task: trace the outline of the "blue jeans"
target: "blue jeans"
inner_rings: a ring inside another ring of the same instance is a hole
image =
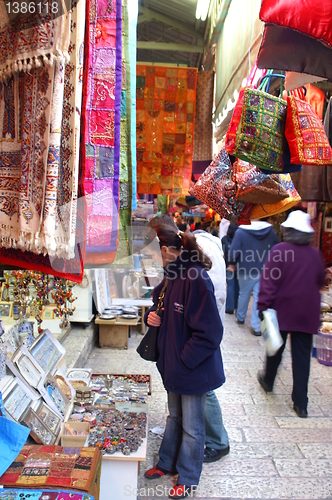
[[[234,312],[235,309],[237,309],[239,292],[239,286],[236,272],[226,270],[227,295],[226,298],[226,312]]]
[[[179,475],[177,483],[181,485],[190,486],[198,485],[202,469],[204,454],[205,431],[204,412],[206,394],[194,395],[182,395],[168,392],[168,401],[169,415],[166,421],[166,426],[164,435],[159,452],[159,459],[158,466],[167,471],[177,471]]]
[[[238,275],[239,285],[240,290],[239,295],[237,313],[236,313],[238,320],[243,321],[245,320],[251,295],[251,291],[253,291],[253,299],[251,321],[251,325],[254,331],[260,331],[260,322],[257,309],[257,304],[259,292],[259,287],[260,275],[256,278],[252,278],[246,274],[247,275],[240,274]]]
[[[205,411],[204,409],[205,429],[205,446],[218,450],[226,449],[229,445],[229,440],[227,432],[223,424],[221,409],[216,395],[214,391],[210,391],[206,394]]]

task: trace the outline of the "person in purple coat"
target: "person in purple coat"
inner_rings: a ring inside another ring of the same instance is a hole
[[[284,242],[273,247],[263,268],[260,281],[260,289],[257,307],[259,311],[264,311],[270,308],[276,310],[280,331],[284,344],[274,356],[267,356],[265,372],[258,371],[258,381],[266,392],[271,393],[289,333],[291,338],[291,346],[293,381],[292,401],[294,410],[300,418],[307,418],[308,390],[308,385],[313,336],[318,331],[320,323],[320,289],[324,286],[325,278],[325,267],[320,251],[310,245],[314,231],[311,225],[310,215],[298,209],[290,213],[286,221],[282,225]]]

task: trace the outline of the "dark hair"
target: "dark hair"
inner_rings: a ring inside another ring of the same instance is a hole
[[[234,237],[236,230],[237,232],[238,227],[237,225],[231,222],[228,228],[227,233],[227,237],[229,241],[232,241]]]
[[[315,233],[308,233],[297,230],[293,228],[289,228],[283,227],[282,230],[283,237],[283,241],[303,246],[308,245],[312,242],[314,234]]]
[[[148,226],[153,229],[161,224],[163,225],[167,225],[177,231],[178,229],[177,225],[171,217],[167,215],[163,214],[163,215],[156,216],[152,218],[149,222]]]
[[[189,253],[189,260],[191,255],[198,255],[198,262],[205,270],[210,270],[212,266],[212,262],[203,252],[197,243],[195,236],[189,233],[180,232],[169,216],[166,221],[159,217],[154,217],[158,220],[151,220],[149,225],[152,229],[145,237],[146,241],[150,240],[151,242],[155,237],[155,233],[158,235],[160,248],[163,246],[174,248],[176,250],[180,251],[182,248]]]
[[[195,230],[197,230],[201,229],[202,225],[201,222],[196,222],[195,225]]]

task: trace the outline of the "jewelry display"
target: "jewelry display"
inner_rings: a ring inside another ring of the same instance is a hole
[[[38,370],[33,364],[31,360],[27,357],[25,356],[21,356],[16,362],[20,372],[25,379],[32,387],[36,388],[42,377],[42,375]]]
[[[18,384],[16,386],[7,397],[6,396],[3,402],[6,411],[14,420],[18,422],[23,414],[31,404],[32,400]]]
[[[65,416],[66,408],[66,404],[61,394],[60,393],[58,388],[51,382],[47,381],[44,385],[44,387],[48,395],[56,408],[63,417]]]
[[[89,381],[91,377],[91,374],[92,370],[90,369],[85,369],[87,370],[81,369],[71,369],[67,371],[66,377],[71,380],[72,379],[81,379]]]
[[[97,423],[96,427],[92,428],[89,434],[88,445],[98,447],[104,453],[113,454],[116,452],[122,452],[125,456],[137,451],[146,436],[146,431],[147,417],[145,412],[138,413],[114,410],[110,411],[106,410],[97,410],[94,412]]]
[[[55,443],[56,437],[46,426],[43,421],[39,419],[38,415],[34,411],[34,410],[30,408],[27,414],[22,421],[22,422],[31,429],[30,433],[32,437],[38,444],[51,445]]]
[[[79,380],[80,379],[76,380],[72,380],[71,383],[71,384],[75,390],[78,387],[84,386],[88,386],[88,382],[83,380]]]
[[[36,412],[39,418],[45,425],[53,434],[57,435],[60,427],[61,421],[61,419],[43,402],[40,406]]]
[[[31,347],[30,351],[32,355],[45,372],[49,372],[53,373],[55,369],[59,364],[65,355],[65,350],[57,340],[53,336],[49,330],[45,330],[35,341]]]

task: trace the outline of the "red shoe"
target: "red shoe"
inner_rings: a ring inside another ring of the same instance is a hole
[[[176,485],[170,490],[169,497],[175,499],[180,499],[185,498],[191,495],[192,494],[192,490],[191,487],[188,487],[184,485]]]
[[[145,472],[145,477],[148,479],[157,479],[168,473],[168,471],[166,471],[158,467],[158,465],[156,465],[156,466],[150,469]]]

